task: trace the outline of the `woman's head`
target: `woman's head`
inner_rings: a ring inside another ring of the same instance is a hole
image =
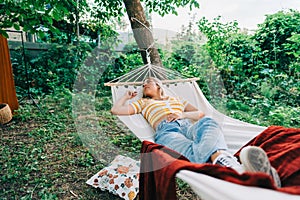
[[[154,77],[147,77],[143,82],[143,96],[146,97],[151,97],[149,98],[158,97],[163,97],[164,95],[163,85],[161,81],[158,79]]]

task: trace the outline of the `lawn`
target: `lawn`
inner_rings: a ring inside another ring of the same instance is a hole
[[[71,102],[72,97],[70,93],[66,91],[61,91],[37,100],[38,108],[33,104],[31,100],[20,102],[20,107],[11,122],[1,127],[0,131],[1,137],[0,151],[1,155],[0,165],[1,169],[1,180],[0,199],[100,199],[102,200],[121,199],[116,196],[108,192],[93,188],[85,183],[89,178],[108,164],[118,153],[135,159],[139,159],[139,151],[141,142],[132,135],[129,130],[116,119],[116,117],[111,115],[109,111],[111,104],[110,97],[104,97],[98,98],[96,104],[97,109],[95,116],[83,116],[98,122],[99,126],[97,126],[94,133],[86,133],[79,132],[72,113]],[[179,180],[177,181],[177,192],[179,199],[198,199],[186,184]],[[102,141],[94,143],[92,147],[83,136],[85,133],[101,139]]]

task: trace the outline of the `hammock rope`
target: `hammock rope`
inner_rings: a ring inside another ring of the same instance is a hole
[[[104,84],[106,86],[111,86],[132,85],[142,85],[142,81],[147,78],[149,77],[153,77],[157,78],[163,82],[163,83],[182,82],[187,82],[199,80],[198,78],[194,78],[190,79],[182,76],[179,72],[163,67],[151,64],[150,54],[151,50],[152,49],[155,43],[153,41],[153,43],[149,45],[146,49],[140,49],[140,51],[144,51],[146,52],[146,56],[147,64],[130,71],[123,75]],[[152,31],[143,23],[137,19],[131,16],[131,20],[135,20],[143,26],[152,34]]]
[[[157,78],[163,82],[164,83],[186,82],[187,82],[199,80],[199,78],[188,78],[181,76],[183,75],[178,72],[164,67],[157,66],[152,64],[147,64],[145,65],[137,68],[113,80],[106,83],[105,82],[105,86],[109,86],[128,85],[141,85],[143,80],[149,77],[153,77]]]

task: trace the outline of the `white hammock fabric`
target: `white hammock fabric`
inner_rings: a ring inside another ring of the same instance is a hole
[[[174,96],[180,96],[187,100],[208,116],[211,117],[217,121],[223,130],[225,138],[230,152],[234,153],[249,141],[267,128],[247,123],[234,119],[223,114],[216,110],[207,100],[196,82],[197,78],[187,79],[183,79],[179,73],[160,67],[148,64],[133,71],[106,84],[107,86],[111,86],[112,91],[113,103],[122,96],[123,96],[127,90],[134,90],[138,92],[137,96],[129,102],[134,101],[142,97],[142,80],[149,76],[159,78],[164,84],[164,88],[167,95]],[[292,199],[299,199],[300,196],[283,193],[276,191],[255,187],[251,187],[235,184],[202,174],[186,170],[181,170],[176,176],[189,184],[194,191],[203,199],[214,200],[223,199],[221,200],[261,199],[264,197],[272,197],[273,200]],[[154,131],[141,114],[136,115],[126,116],[117,116],[141,141],[147,140],[154,142]]]

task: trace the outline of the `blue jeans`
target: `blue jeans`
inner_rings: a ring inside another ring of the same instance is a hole
[[[166,120],[162,121],[158,126],[156,130],[155,142],[170,148],[178,152],[183,155],[187,158],[192,162],[199,163],[205,163],[210,161],[210,156],[218,150],[226,150],[228,149],[220,126],[212,119],[208,117],[204,117],[197,121],[193,125],[189,119],[180,119],[173,122],[166,122]]]

